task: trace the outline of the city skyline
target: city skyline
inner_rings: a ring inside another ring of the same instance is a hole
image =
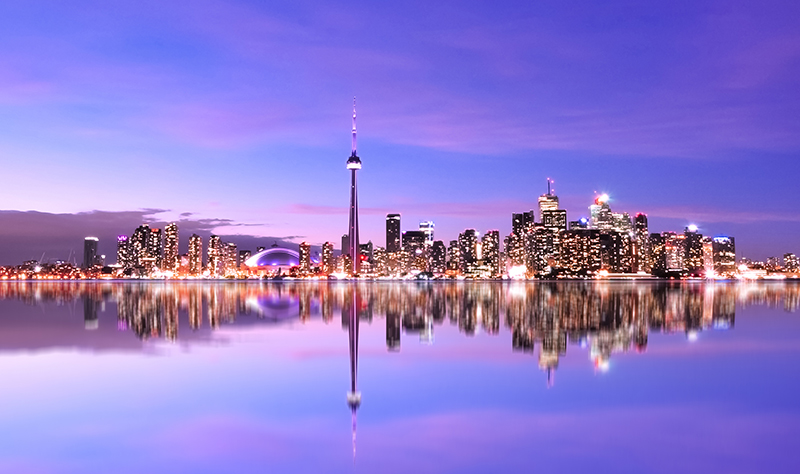
[[[97,9],[91,2],[67,6],[46,3],[2,6],[4,50],[0,54],[0,154],[6,167],[0,191],[0,264],[15,264],[27,259],[79,257],[84,236],[98,236],[101,254],[111,255],[116,234],[144,223],[160,228],[175,221],[186,235],[216,235],[250,249],[255,240],[320,244],[346,233],[347,200],[341,165],[348,100],[358,95],[363,134],[360,145],[370,164],[361,177],[360,240],[382,244],[385,214],[400,213],[405,222],[435,221],[437,236],[449,242],[465,229],[510,231],[509,214],[536,208],[547,177],[553,178],[560,203],[572,220],[584,216],[593,197],[608,192],[616,210],[648,214],[651,232],[678,231],[693,223],[705,235],[736,235],[738,254],[760,260],[797,250],[800,215],[793,206],[800,198],[796,185],[798,142],[798,36],[790,19],[799,7],[790,1],[752,5],[713,2],[636,6],[618,4],[574,6],[512,3],[497,7],[438,5],[320,7],[312,3],[268,7],[242,2],[208,2],[197,8],[178,3],[152,10],[135,3]],[[352,24],[367,33],[353,38]]]

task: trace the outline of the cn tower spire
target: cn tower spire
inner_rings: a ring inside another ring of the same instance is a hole
[[[353,105],[352,128],[352,156],[357,156],[357,147],[356,124],[356,99],[354,96]]]

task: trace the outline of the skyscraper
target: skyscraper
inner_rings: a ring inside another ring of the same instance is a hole
[[[540,216],[546,211],[553,211],[559,209],[559,202],[558,198],[552,191],[551,186],[552,180],[548,177],[547,182],[548,189],[547,193],[542,195],[538,198],[538,202],[539,206]]]
[[[163,234],[161,230],[162,229],[152,228],[148,239],[147,246],[148,261],[150,266],[145,265],[150,270],[157,268],[161,269],[163,265]]]
[[[311,269],[310,246],[309,242],[303,242],[299,244],[299,269],[301,274],[306,275],[310,274]]]
[[[477,262],[477,246],[479,238],[478,233],[475,229],[466,229],[463,233],[459,234],[458,245],[461,263],[461,271],[465,273],[471,272],[474,268]]]
[[[490,277],[495,278],[500,277],[500,251],[499,253],[500,235],[498,230],[490,230],[482,237],[481,256],[483,262],[489,269]]]
[[[193,234],[189,240],[189,273],[192,275],[198,275],[202,273],[202,256],[203,252],[202,245],[202,239],[198,234]]]
[[[173,222],[169,224],[165,227],[164,261],[163,268],[166,271],[177,271],[179,263],[178,255],[179,255],[178,249],[179,237],[177,224]]]
[[[401,218],[400,214],[388,214],[386,217],[386,252],[398,252],[401,248]]]
[[[424,221],[419,223],[419,231],[423,232],[425,236],[425,244],[428,248],[433,244],[434,238],[434,228],[435,226],[433,221]]]
[[[358,274],[360,267],[359,234],[358,211],[357,188],[357,172],[362,167],[360,158],[357,156],[356,145],[356,120],[355,97],[354,99],[353,110],[352,133],[352,151],[346,167],[351,173],[349,219],[348,240],[349,250],[348,254],[352,256],[352,266],[351,271],[354,275]]]
[[[321,269],[323,274],[328,275],[334,271],[333,246],[333,242],[325,242],[322,246],[321,265]]]
[[[703,247],[702,240],[703,236],[698,231],[697,226],[691,225],[685,228],[684,237],[684,268],[690,272],[697,272],[703,268]]]
[[[131,258],[131,253],[128,236],[124,235],[118,235],[117,240],[117,264],[120,268],[125,269],[134,265]]]
[[[735,272],[735,242],[733,237],[723,236],[715,236],[712,241],[713,251],[714,269],[717,274],[722,275],[733,275]]]
[[[650,251],[650,245],[647,214],[642,213],[637,213],[634,219],[634,259],[635,271],[651,272]]]
[[[97,258],[97,252],[99,239],[96,237],[86,237],[84,243],[84,247],[83,268],[88,269],[95,265]]]
[[[222,260],[222,245],[221,238],[215,235],[211,235],[209,240],[207,260],[208,264],[208,269],[211,275],[215,277],[222,274],[223,261]]]

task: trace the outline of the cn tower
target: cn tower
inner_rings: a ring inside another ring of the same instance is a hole
[[[350,203],[349,214],[349,229],[348,233],[349,239],[349,247],[348,251],[352,261],[352,275],[358,275],[360,268],[359,226],[358,221],[357,176],[357,171],[361,169],[361,159],[357,156],[356,145],[356,118],[355,97],[353,107],[352,132],[352,151],[347,163],[347,169],[351,171]]]

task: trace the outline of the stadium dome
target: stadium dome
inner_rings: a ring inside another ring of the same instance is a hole
[[[286,268],[299,265],[299,255],[297,251],[278,247],[273,247],[257,253],[245,261],[245,265],[251,268],[278,267],[282,267]]]

